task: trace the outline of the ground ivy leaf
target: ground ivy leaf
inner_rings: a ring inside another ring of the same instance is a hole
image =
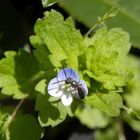
[[[76,116],[80,121],[80,122],[88,127],[93,129],[98,128],[102,128],[106,127],[109,122],[109,118],[104,114],[102,113],[98,110],[97,109],[87,105],[86,105],[82,108],[79,107],[76,112],[75,114]]]
[[[43,132],[43,130],[40,125],[39,125],[37,121],[33,116],[29,115],[19,115],[21,116],[16,116],[16,117],[12,122],[10,125],[9,129],[10,133],[10,140],[26,140],[24,139],[29,140],[38,140],[40,139]]]
[[[68,65],[76,69],[78,68],[78,62],[77,57],[79,56],[83,46],[82,43],[83,39],[82,36],[79,31],[75,29],[74,24],[71,18],[66,18],[68,19],[64,20],[63,16],[59,13],[53,10],[50,11],[52,12],[49,12],[45,13],[45,17],[42,19],[40,19],[36,22],[35,27],[35,36],[31,36],[31,40],[30,38],[32,45],[36,48],[36,52],[35,55],[38,55],[38,53],[44,53],[41,51],[46,50],[47,50],[45,62],[44,59],[41,57],[45,57],[40,55],[40,61],[42,61],[42,63],[46,63],[46,62],[49,58],[52,65],[56,67],[60,67],[62,62],[67,60]],[[47,55],[48,53],[49,51],[49,56]],[[39,42],[39,43],[36,42],[40,41]]]
[[[48,99],[48,95],[39,94],[37,97],[36,104],[36,110],[39,111],[38,119],[39,119],[40,124],[42,127],[49,126],[50,126],[50,125],[54,127],[55,126],[64,121],[67,115],[67,108],[59,101],[50,102]]]
[[[127,82],[131,79],[130,72],[127,66],[128,61],[127,56],[128,51],[129,53],[130,46],[129,39],[129,35],[121,29],[119,28],[114,28],[110,30],[108,30],[106,26],[104,26],[97,31],[94,36],[90,38],[86,38],[84,41],[85,46],[87,46],[86,56],[86,60],[87,68],[93,75],[92,77],[103,84],[104,88],[111,90],[117,88],[115,87],[120,87],[125,86]]]
[[[87,96],[86,99],[86,103],[91,106],[96,108],[99,109],[99,110],[104,112],[110,116],[118,116],[120,113],[120,109],[123,105],[122,99],[120,95],[116,93],[107,93],[109,94],[101,93],[97,93],[90,96]]]
[[[0,60],[0,88],[2,88],[1,92],[6,95],[13,95],[13,98],[18,99],[24,98],[24,97],[28,96],[28,94],[32,93],[35,83],[36,82],[32,79],[34,75],[38,73],[38,67],[37,67],[35,58],[26,52],[24,51],[20,51],[17,53],[13,51],[4,52],[6,57]]]

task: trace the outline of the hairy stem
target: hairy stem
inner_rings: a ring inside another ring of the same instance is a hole
[[[94,24],[84,36],[85,37],[86,37],[92,33],[96,28],[104,23],[105,19],[103,16],[102,18],[98,18],[98,20],[96,24]]]
[[[88,32],[83,36],[86,37],[91,34],[94,29],[99,25],[99,22],[96,23],[96,24],[91,27],[93,28],[90,28]]]
[[[17,113],[17,112],[21,106],[25,99],[24,97],[21,101],[20,99],[20,101],[17,105],[12,113],[12,114],[11,117],[12,115],[12,119],[11,122],[13,120]]]

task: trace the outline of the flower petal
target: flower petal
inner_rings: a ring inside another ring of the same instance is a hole
[[[69,68],[65,68],[61,70],[57,75],[58,82],[59,81],[64,81],[69,78],[70,78],[75,81],[79,82],[80,78],[78,73],[76,73],[73,69]]]
[[[62,94],[61,100],[64,105],[64,106],[68,106],[72,103],[73,99],[74,98],[70,95],[72,94],[64,94],[63,96]]]
[[[49,95],[50,95],[54,97],[61,97],[63,93],[63,92],[60,85],[58,83],[57,78],[54,78],[49,82],[48,87],[48,91]]]
[[[48,86],[48,90],[54,89],[59,87],[57,78],[56,77],[54,78],[49,82]]]
[[[63,93],[63,91],[58,89],[53,89],[48,91],[49,95],[53,96],[54,97],[61,97]]]
[[[79,84],[81,84],[85,91],[85,97],[88,93],[88,89],[86,84],[82,79],[81,81],[80,79]]]

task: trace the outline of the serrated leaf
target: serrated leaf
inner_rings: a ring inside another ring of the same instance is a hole
[[[44,49],[46,49],[48,53],[46,53],[46,57],[45,61],[43,60],[45,59],[41,58],[45,56],[40,56],[40,61],[42,61],[42,63],[46,64],[46,61],[50,59],[51,64],[56,67],[62,67],[62,62],[68,63],[69,67],[72,67],[76,69],[78,68],[78,56],[79,56],[83,46],[82,43],[83,38],[79,31],[75,29],[74,24],[71,18],[66,18],[68,19],[64,20],[63,16],[59,13],[53,10],[50,12],[45,13],[45,17],[42,19],[40,19],[36,22],[35,27],[35,32],[36,36],[31,36],[31,41],[32,45],[36,48],[36,52],[35,54],[37,57],[38,53],[43,53]],[[38,40],[40,42],[37,44]],[[48,64],[48,68],[49,70],[49,66]],[[49,53],[49,57],[48,55]]]
[[[40,94],[37,96],[36,105],[36,110],[39,111],[38,119],[39,119],[40,124],[42,127],[49,126],[50,126],[50,125],[54,127],[55,126],[64,121],[66,117],[67,113],[67,111],[66,107],[64,107],[62,103],[57,101],[55,102],[51,102],[48,100],[48,96],[46,95]]]
[[[75,114],[76,116],[80,121],[80,122],[88,127],[93,129],[98,128],[102,128],[106,127],[109,122],[109,118],[104,114],[103,114],[98,110],[96,108],[92,108],[91,106],[86,105],[82,108],[78,108]]]
[[[90,96],[87,96],[86,101],[87,104],[98,109],[99,109],[99,110],[104,112],[110,116],[118,116],[120,113],[120,109],[123,105],[122,99],[120,95],[116,93],[107,93],[109,94],[101,93],[97,93]]]
[[[6,95],[11,95],[14,97],[12,98],[19,99],[24,98],[33,92],[33,89],[36,82],[34,81],[33,76],[38,73],[38,67],[37,67],[35,58],[26,52],[25,51],[21,51],[18,53],[17,53],[13,51],[4,52],[6,57],[0,60],[0,88],[2,88],[1,92]]]
[[[111,1],[105,0],[67,0],[63,0],[63,6],[70,14],[71,15],[76,18],[81,22],[83,23],[88,27],[92,27],[97,21],[97,17],[102,17],[110,8],[116,4],[120,5],[120,8],[119,13],[118,13],[116,18],[114,18],[107,23],[112,27],[120,27],[129,32],[131,37],[131,41],[133,45],[134,46],[140,48],[140,42],[139,38],[140,34],[140,11],[139,0],[128,1],[126,0],[109,0]],[[133,24],[133,28],[132,26]]]
[[[111,90],[117,88],[115,87],[120,87],[125,86],[127,82],[131,79],[131,74],[129,70],[127,65],[128,63],[127,54],[130,48],[129,37],[128,33],[124,32],[123,30],[119,28],[115,28],[108,30],[106,26],[104,26],[97,31],[94,36],[90,38],[86,38],[84,41],[85,46],[87,46],[86,55],[86,60],[87,68],[91,73],[92,71],[92,75],[88,75],[91,77],[102,83],[103,83],[104,88]]]
[[[10,133],[10,140],[26,140],[24,139],[29,140],[38,140],[40,139],[43,132],[43,130],[40,126],[37,121],[33,116],[29,115],[22,115],[18,116],[14,119],[10,125],[9,129]]]

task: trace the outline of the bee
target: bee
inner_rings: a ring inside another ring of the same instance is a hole
[[[80,77],[78,80],[77,78],[77,81],[72,78],[71,77],[71,72],[68,76],[68,73],[67,75],[65,70],[64,68],[62,69],[64,74],[65,79],[64,77],[65,80],[58,81],[53,83],[54,84],[62,82],[65,82],[66,85],[68,85],[68,87],[73,87],[69,89],[71,90],[70,91],[73,93],[74,90],[74,94],[72,94],[81,99],[85,99],[84,98],[87,94],[86,90],[85,89],[82,85],[80,81]],[[52,88],[51,90],[53,90]]]
[[[70,84],[72,88],[75,88],[73,89],[78,91],[78,96],[80,99],[84,99],[85,95],[86,95],[86,91],[85,90],[82,86],[83,85],[79,84],[76,80],[75,82],[74,80],[70,78],[66,78],[66,79],[65,83],[68,84]]]

